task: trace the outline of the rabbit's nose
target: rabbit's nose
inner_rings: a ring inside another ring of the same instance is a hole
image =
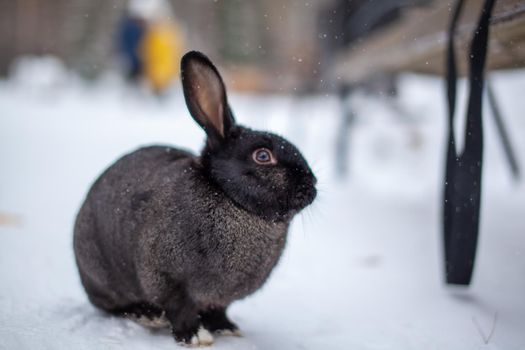
[[[312,182],[313,186],[317,185],[318,180],[317,180],[316,176],[312,173]]]

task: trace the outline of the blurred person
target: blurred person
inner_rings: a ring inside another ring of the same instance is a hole
[[[128,4],[127,12],[121,24],[119,39],[120,50],[126,65],[126,73],[130,80],[143,82],[159,96],[166,91],[179,73],[179,62],[183,52],[183,43],[181,32],[173,19],[170,4],[164,0],[131,0]]]
[[[179,71],[179,63],[183,51],[181,35],[175,23],[163,15],[156,18],[149,22],[148,27],[142,42],[141,53],[143,61],[144,73],[144,77],[149,86],[158,94],[163,93],[171,84],[174,78],[178,77]]]
[[[145,24],[143,19],[129,11],[128,11],[120,23],[119,38],[119,51],[124,61],[126,74],[127,78],[134,81],[141,77],[142,73],[142,61],[140,55],[140,49],[141,43],[145,30]]]
[[[142,76],[145,82],[156,94],[161,95],[168,88],[179,73],[179,68],[178,64],[183,52],[183,43],[181,31],[173,19],[172,10],[170,4],[165,0],[136,0],[130,2],[130,7],[137,13],[141,13],[146,22],[145,31],[140,43],[139,55],[142,66]]]

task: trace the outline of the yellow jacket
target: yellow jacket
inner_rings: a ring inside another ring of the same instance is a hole
[[[141,49],[145,79],[156,92],[162,92],[170,85],[172,81],[179,73],[179,62],[182,55],[182,42],[180,34],[175,25],[167,21],[163,21],[150,24],[147,29],[143,40]]]

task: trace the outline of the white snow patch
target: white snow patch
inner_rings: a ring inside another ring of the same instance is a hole
[[[396,114],[387,102],[367,96],[356,96],[353,102],[359,118],[350,135],[350,176],[344,181],[334,176],[334,151],[340,108],[335,97],[294,98],[287,96],[231,96],[231,104],[239,121],[254,128],[274,130],[296,143],[311,163],[319,180],[317,201],[294,220],[284,256],[265,287],[251,297],[233,304],[229,313],[242,330],[244,338],[217,337],[213,349],[405,349],[525,349],[523,290],[525,290],[525,187],[511,178],[489,112],[485,116],[486,136],[479,251],[473,283],[467,290],[443,285],[441,239],[441,203],[446,121],[442,83],[436,79],[409,75],[401,80],[399,103],[404,113]],[[0,226],[0,349],[174,349],[176,343],[168,330],[149,330],[128,320],[107,315],[90,305],[79,281],[72,249],[72,228],[78,208],[92,182],[116,158],[142,145],[163,143],[198,151],[202,147],[204,134],[188,115],[179,88],[162,101],[110,79],[88,84],[70,77],[57,79],[44,77],[37,87],[20,82],[25,79],[0,82],[0,212],[19,217],[20,225]],[[523,170],[525,166],[524,72],[511,72],[493,75],[493,83]],[[458,102],[465,98],[464,84]]]

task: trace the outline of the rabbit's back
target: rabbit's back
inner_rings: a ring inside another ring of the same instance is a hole
[[[160,191],[163,187],[163,183],[177,181],[178,173],[184,174],[184,170],[179,170],[181,161],[186,163],[192,159],[192,155],[188,152],[169,147],[159,146],[150,146],[138,150],[124,156],[107,169],[92,186],[77,216],[74,233],[74,250],[82,282],[92,302],[98,306],[108,310],[118,308],[119,304],[127,304],[141,301],[143,297],[137,278],[135,261],[137,247],[140,243],[140,235],[143,227],[148,225],[148,221],[157,220],[154,213],[162,200]],[[166,169],[173,169],[170,176],[166,176]]]

